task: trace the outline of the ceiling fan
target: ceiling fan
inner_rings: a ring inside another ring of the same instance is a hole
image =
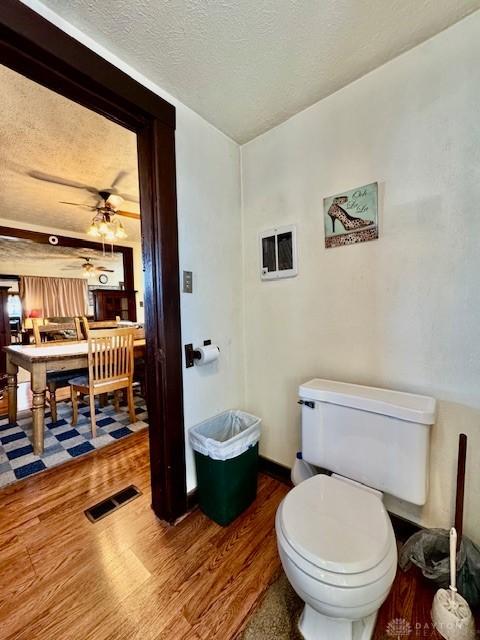
[[[106,273],[112,273],[115,271],[113,269],[109,269],[104,266],[95,266],[92,262],[93,258],[84,256],[76,256],[71,259],[76,260],[80,259],[84,261],[80,266],[84,272],[84,276],[87,277],[99,272]],[[64,270],[78,270],[79,266],[77,265],[72,265],[63,269]]]
[[[80,203],[61,201],[61,203],[85,208],[94,211],[101,212],[105,211],[111,216],[113,214],[139,220],[141,216],[137,213],[127,211],[123,211],[119,209],[122,202],[127,201],[138,203],[139,201],[138,197],[119,191],[117,187],[118,183],[127,175],[127,171],[120,171],[109,188],[99,188],[53,175],[34,170],[27,172],[29,176],[39,180],[85,190],[99,198],[99,202],[94,206]]]

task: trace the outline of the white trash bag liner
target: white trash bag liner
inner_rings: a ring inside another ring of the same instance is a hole
[[[261,419],[255,416],[239,410],[228,410],[193,427],[189,431],[190,444],[194,450],[213,459],[222,461],[239,456],[259,441],[260,433]]]

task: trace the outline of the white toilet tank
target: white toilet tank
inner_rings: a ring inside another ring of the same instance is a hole
[[[430,428],[435,422],[436,400],[430,397],[320,379],[314,379],[300,386],[299,395],[302,406],[302,447],[303,457],[306,461],[417,505],[425,505],[428,489]]]

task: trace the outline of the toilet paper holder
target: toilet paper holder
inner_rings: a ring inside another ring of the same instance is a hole
[[[194,349],[193,344],[189,343],[191,344],[186,344],[184,348],[185,352],[186,368],[189,368],[194,366],[195,359],[200,359],[201,355],[199,351]],[[211,340],[204,340],[203,346],[211,345]]]

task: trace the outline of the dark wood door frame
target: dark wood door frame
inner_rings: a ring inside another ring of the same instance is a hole
[[[0,4],[0,63],[137,133],[142,227],[142,245],[145,275],[145,325],[148,348],[146,356],[148,409],[150,428],[150,459],[153,509],[159,518],[172,522],[187,511],[183,406],[177,213],[176,204],[175,127],[175,108],[155,94],[17,0],[3,0]]]

